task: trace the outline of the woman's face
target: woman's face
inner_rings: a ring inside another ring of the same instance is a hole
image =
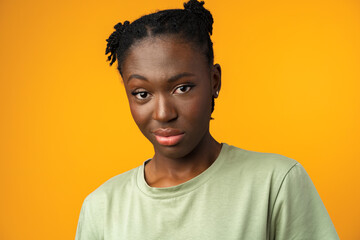
[[[209,132],[209,122],[211,115],[212,96],[217,97],[217,92],[220,88],[221,77],[219,65],[209,66],[205,55],[184,41],[180,42],[175,36],[163,36],[161,37],[149,37],[136,43],[131,47],[122,67],[123,79],[132,115],[137,125],[146,138],[153,144],[156,156],[161,156],[169,158],[181,158],[185,157],[211,139]]]

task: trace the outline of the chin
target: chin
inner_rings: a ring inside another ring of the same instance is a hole
[[[162,145],[152,136],[154,135],[146,136],[153,146],[155,153],[156,156],[160,157],[164,157],[170,159],[179,159],[187,157],[189,155],[195,151],[202,143],[203,138],[198,138],[190,137],[190,136],[186,134],[186,136],[178,143],[174,145],[166,146],[168,145]]]
[[[158,155],[169,158],[174,159],[179,159],[184,157],[190,153],[192,151],[183,147],[185,146],[181,146],[181,144],[176,144],[178,145],[168,146],[158,145],[156,146],[154,145],[155,154]]]
[[[197,139],[200,141],[194,141],[195,139],[192,139],[193,141],[189,141],[188,139],[183,139],[180,143],[172,146],[167,146],[161,145],[157,142],[152,142],[154,148],[155,154],[156,155],[172,159],[179,159],[184,158],[193,153],[196,148],[201,144],[201,139]]]

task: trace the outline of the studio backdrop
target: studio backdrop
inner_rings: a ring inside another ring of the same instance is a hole
[[[182,8],[183,1],[177,0],[130,1],[118,0],[90,1],[0,0],[0,162],[0,239],[9,240],[55,240],[74,239],[81,206],[85,197],[109,178],[140,165],[147,159],[152,157],[153,147],[142,135],[132,119],[121,78],[114,64],[111,68],[105,55],[106,41],[116,23],[135,19],[144,14],[167,8]],[[297,160],[304,166],[318,190],[341,239],[349,240],[360,239],[360,192],[359,188],[360,146],[360,2],[355,0],[307,0],[299,1],[277,0],[270,1],[262,0],[206,0],[205,5],[214,15],[213,41],[216,61],[222,66],[222,87],[211,122],[211,131],[216,139],[247,150],[278,153]]]

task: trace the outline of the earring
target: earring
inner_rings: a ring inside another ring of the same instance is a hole
[[[219,94],[219,90],[217,90],[215,94],[216,99],[217,98]]]

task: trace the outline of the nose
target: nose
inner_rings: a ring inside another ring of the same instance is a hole
[[[155,104],[153,114],[153,119],[162,122],[169,122],[176,119],[178,116],[175,105],[169,97],[159,95],[159,96],[154,99]]]

